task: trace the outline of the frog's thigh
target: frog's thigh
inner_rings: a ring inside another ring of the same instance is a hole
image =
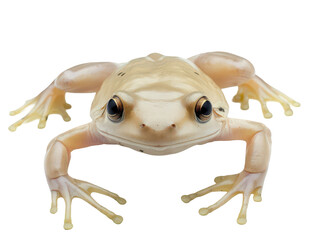
[[[205,53],[194,56],[188,59],[193,62],[205,73],[214,80],[214,81],[219,87],[224,88],[233,86],[237,86],[250,79],[255,76],[255,71],[253,65],[247,60],[239,56],[232,54],[224,52],[212,52],[208,53]]]
[[[87,63],[75,66],[71,68],[66,70],[59,75],[55,81],[55,86],[60,89],[67,92],[85,93],[86,92],[94,92],[98,90],[105,79],[112,73],[116,70],[118,66],[116,63],[108,62],[95,62],[91,63]]]

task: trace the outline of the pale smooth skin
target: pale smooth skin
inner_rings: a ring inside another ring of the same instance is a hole
[[[161,155],[177,153],[197,144],[202,144],[214,141],[243,140],[247,142],[245,166],[242,173],[214,178],[216,184],[192,194],[182,196],[182,200],[186,203],[198,197],[214,191],[223,191],[227,192],[219,201],[209,207],[198,210],[201,215],[206,215],[224,204],[238,193],[243,193],[243,204],[237,220],[238,224],[245,224],[249,196],[253,193],[255,201],[261,201],[261,192],[270,157],[271,141],[270,131],[261,123],[228,118],[228,105],[220,88],[238,86],[238,92],[232,101],[241,103],[241,109],[248,109],[248,99],[255,99],[260,102],[264,116],[269,119],[272,115],[266,105],[266,101],[278,101],[283,107],[287,116],[292,115],[291,105],[299,107],[298,103],[267,84],[255,74],[253,66],[249,61],[233,54],[221,52],[199,54],[187,60],[175,57],[168,57],[155,53],[123,64],[109,63],[88,63],[73,67],[60,74],[50,86],[33,99],[27,101],[25,105],[9,114],[14,115],[19,113],[30,104],[35,104],[29,114],[8,128],[13,131],[24,122],[40,119],[38,127],[44,128],[49,114],[61,114],[65,121],[71,120],[65,110],[71,107],[65,100],[65,92],[96,92],[91,109],[92,122],[73,129],[58,136],[49,143],[45,159],[45,170],[52,197],[51,213],[57,212],[57,198],[63,197],[66,205],[64,228],[71,229],[71,202],[74,197],[82,198],[118,224],[122,222],[123,218],[100,205],[89,195],[94,191],[108,196],[125,205],[125,200],[116,194],[89,183],[74,179],[67,174],[71,152],[76,149],[102,144],[119,144],[148,154]],[[212,104],[213,113],[209,121],[201,124],[195,116],[195,103],[205,95]],[[115,94],[120,98],[124,106],[123,120],[119,122],[110,121],[106,108],[108,102]]]

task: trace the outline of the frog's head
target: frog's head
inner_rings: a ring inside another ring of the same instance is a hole
[[[141,93],[141,95],[127,93],[121,91],[112,96],[104,107],[101,117],[96,120],[98,131],[122,145],[127,146],[139,151],[152,154],[165,154],[177,152],[185,149],[193,145],[206,142],[219,132],[227,113],[227,109],[219,105],[215,106],[207,96],[200,92],[196,92],[182,96],[176,92],[168,92],[159,94],[155,92]],[[148,94],[148,98],[140,96]]]
[[[142,152],[156,155],[175,153],[194,145],[206,142],[213,138],[220,131],[228,112],[228,106],[221,91],[216,85],[212,84],[212,80],[198,70],[194,74],[194,68],[189,65],[183,66],[183,72],[175,70],[178,63],[174,62],[175,69],[165,68],[167,72],[162,71],[158,73],[149,70],[152,74],[138,72],[138,74],[131,74],[127,68],[124,77],[117,78],[112,85],[113,78],[109,79],[105,84],[104,89],[98,93],[95,102],[101,102],[104,98],[104,103],[100,105],[100,111],[95,112],[93,119],[95,120],[98,131],[102,134],[120,144]],[[118,74],[116,72],[114,79]]]

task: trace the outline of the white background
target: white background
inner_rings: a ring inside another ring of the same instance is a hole
[[[319,43],[318,30],[319,16],[316,1],[144,1],[30,1],[1,1],[0,7],[1,41],[0,48],[1,104],[0,227],[0,239],[188,239],[251,239],[288,238],[318,239],[319,212],[318,203],[318,91],[319,82],[318,65]],[[264,123],[272,130],[273,148],[270,166],[264,187],[262,203],[256,203],[251,199],[248,211],[248,223],[242,227],[236,223],[242,199],[239,195],[219,209],[205,217],[198,215],[198,209],[214,204],[224,193],[212,193],[187,204],[180,200],[181,195],[191,193],[212,184],[215,176],[241,172],[244,164],[245,144],[239,141],[220,142],[194,147],[183,152],[168,156],[151,156],[118,146],[97,146],[73,152],[69,174],[74,177],[91,182],[117,193],[127,199],[127,204],[123,206],[108,198],[100,195],[93,195],[101,204],[124,217],[123,224],[117,225],[82,200],[74,199],[72,207],[73,230],[67,231],[63,230],[64,202],[60,198],[58,214],[52,215],[49,211],[51,200],[43,169],[43,160],[47,144],[55,136],[67,130],[90,121],[89,112],[93,94],[67,94],[67,100],[73,106],[69,113],[73,121],[66,123],[58,115],[50,116],[46,128],[42,130],[37,129],[37,122],[22,125],[15,133],[8,132],[7,127],[26,113],[11,118],[8,113],[39,93],[62,71],[77,64],[95,61],[123,62],[155,52],[186,58],[207,51],[227,51],[247,58],[254,64],[256,71],[265,81],[300,102],[301,108],[293,108],[294,116],[286,117],[279,103],[269,103],[269,108],[275,117],[269,120],[264,119],[258,102],[250,100],[250,110],[242,111],[231,99],[237,88],[226,89],[225,93],[230,105],[230,117],[248,119]]]

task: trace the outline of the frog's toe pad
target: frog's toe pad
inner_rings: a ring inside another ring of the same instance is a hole
[[[208,209],[209,208],[201,208],[200,210],[199,208],[199,213],[201,216],[205,216],[209,214],[210,213]]]
[[[247,221],[246,217],[240,217],[242,218],[238,218],[237,221],[238,224],[243,225],[247,223]]]
[[[69,230],[73,228],[73,224],[71,223],[64,223],[64,228],[65,230]]]
[[[183,195],[181,198],[181,199],[184,203],[188,203],[192,200],[190,196],[188,195]]]
[[[123,198],[119,197],[115,199],[118,203],[122,205],[126,204],[126,200]]]
[[[123,221],[123,217],[119,215],[115,215],[112,219],[112,221],[116,224],[121,224]]]
[[[57,212],[57,208],[55,207],[51,207],[50,212],[50,213],[55,214]]]

